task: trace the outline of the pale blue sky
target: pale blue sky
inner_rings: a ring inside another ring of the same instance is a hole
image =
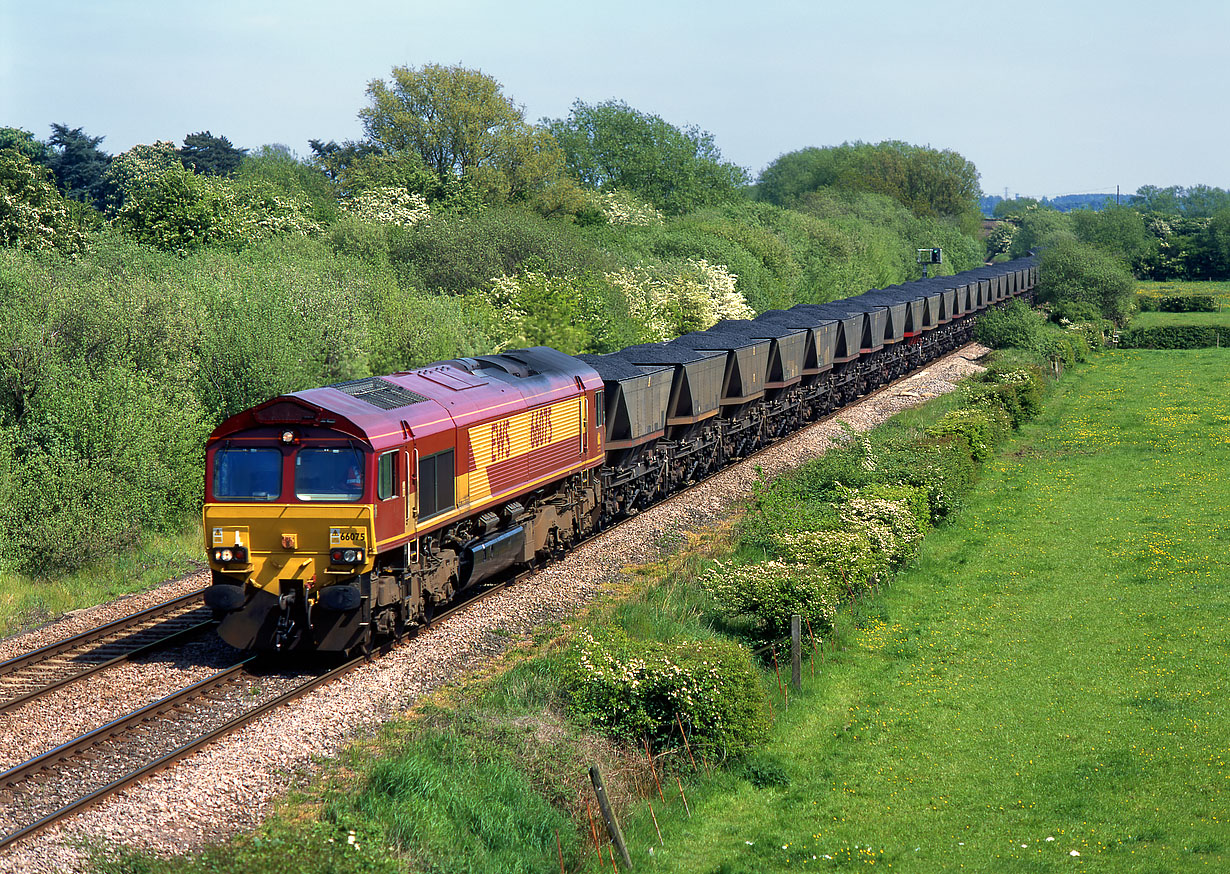
[[[493,75],[533,119],[565,116],[573,100],[621,99],[639,109],[711,131],[726,158],[757,172],[781,153],[808,146],[895,139],[957,150],[978,165],[986,193],[1047,195],[1198,182],[1230,189],[1230,4],[1223,0],[1036,0],[1030,3],[876,0],[825,2],[623,0],[601,4],[576,0],[433,0],[322,2],[315,0],[160,0],[0,0],[0,125],[23,127],[46,139],[52,121],[86,128],[110,152],[207,129],[247,148],[281,142],[306,155],[308,139],[358,138],[366,84],[398,65],[458,63]]]

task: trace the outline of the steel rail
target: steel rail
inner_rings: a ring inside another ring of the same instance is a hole
[[[131,631],[134,636],[155,630],[158,626],[145,624],[160,618],[172,621],[204,609],[199,602],[204,589],[199,589],[179,597],[14,657],[0,663],[0,682],[21,679],[22,672],[49,665],[56,659],[76,650],[83,650],[92,643],[99,643],[99,649],[124,645],[119,642],[105,640]],[[0,701],[0,712],[4,712],[96,672],[156,649],[215,624],[211,617],[152,640],[132,646],[123,652],[100,661],[78,665],[75,672],[42,684],[37,688]]]

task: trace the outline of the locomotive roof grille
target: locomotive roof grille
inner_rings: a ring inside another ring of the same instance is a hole
[[[426,398],[380,377],[371,377],[335,384],[330,387],[384,410],[390,410],[428,400]]]

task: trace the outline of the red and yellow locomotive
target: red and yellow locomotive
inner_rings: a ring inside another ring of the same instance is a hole
[[[441,363],[424,369],[364,379],[278,397],[226,420],[211,436],[207,449],[204,523],[214,581],[204,600],[223,616],[219,631],[225,641],[244,650],[283,650],[296,647],[349,651],[425,618],[460,590],[515,565],[557,555],[596,527],[601,506],[595,471],[604,461],[603,382],[594,370],[554,349],[540,348]]]

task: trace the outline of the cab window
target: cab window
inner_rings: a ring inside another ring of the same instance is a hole
[[[378,467],[377,498],[381,500],[386,500],[397,495],[396,468],[397,451],[391,451],[380,456]]]
[[[363,496],[364,474],[364,460],[362,452],[351,447],[341,448],[311,448],[300,449],[295,458],[295,491],[298,498],[304,501],[328,501],[357,502]]]
[[[271,448],[228,448],[217,450],[214,459],[213,496],[217,500],[274,501],[280,496],[282,484],[282,450]]]

